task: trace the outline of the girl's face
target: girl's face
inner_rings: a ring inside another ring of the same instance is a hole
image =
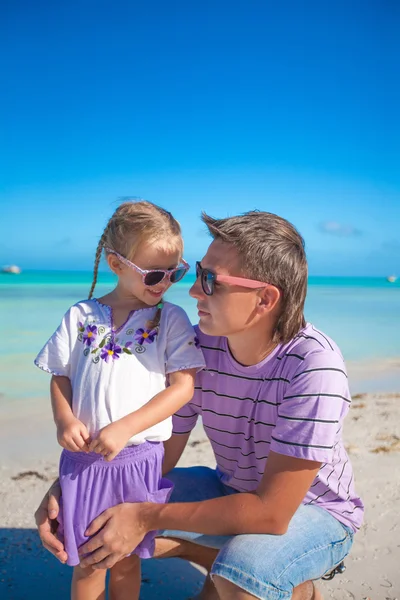
[[[172,285],[167,276],[158,284],[150,287],[145,285],[143,281],[143,276],[133,268],[121,262],[115,255],[109,254],[107,258],[110,267],[118,276],[118,287],[121,293],[128,298],[135,298],[147,305],[152,306],[157,304],[166,292],[168,288]],[[175,268],[180,264],[181,258],[181,250],[167,246],[169,245],[161,240],[153,243],[144,243],[140,245],[135,254],[132,262],[138,267],[143,270],[167,270]]]

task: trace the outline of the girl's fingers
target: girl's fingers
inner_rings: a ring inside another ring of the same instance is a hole
[[[112,452],[106,455],[105,456],[106,461],[109,462],[115,458],[119,452],[117,451],[113,452]]]
[[[94,439],[96,440],[92,440],[89,446],[89,451],[94,452],[96,451],[96,447],[98,446],[98,440]]]
[[[80,434],[76,434],[75,436],[74,434],[73,440],[74,442],[81,451],[83,449],[85,445],[85,441],[83,439]]]
[[[69,450],[73,452],[79,452],[80,450],[79,446],[77,446],[77,445],[72,438],[64,443],[66,444],[64,447]]]
[[[83,440],[84,440],[85,444],[89,445],[91,441],[90,438],[87,428],[84,426],[82,426],[80,430],[80,435]]]

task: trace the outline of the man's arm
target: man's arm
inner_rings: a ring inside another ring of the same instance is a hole
[[[285,533],[292,517],[301,503],[312,483],[320,467],[320,463],[286,456],[271,452],[268,459],[266,469],[261,482],[255,493],[242,493],[194,503],[154,504],[149,503],[137,504],[122,504],[107,510],[93,521],[86,534],[93,535],[100,532],[80,549],[81,554],[93,552],[91,556],[84,559],[81,564],[85,566],[91,564],[98,568],[108,568],[134,549],[148,531],[160,529],[172,529],[218,535],[231,535],[245,533],[260,533],[281,534]]]
[[[290,520],[300,505],[316,476],[320,467],[321,463],[291,457],[271,452],[268,459],[264,475],[255,493],[242,493],[200,502],[156,505],[145,505],[142,512],[143,523],[146,530],[161,529],[183,530],[216,535],[231,535],[244,533],[284,534],[287,530]]]
[[[163,461],[162,474],[166,475],[175,467],[179,460],[186,446],[190,436],[190,432],[186,434],[173,434],[168,440],[164,442],[164,457]]]

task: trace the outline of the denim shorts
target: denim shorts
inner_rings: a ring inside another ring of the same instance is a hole
[[[158,535],[181,539],[220,550],[211,570],[211,575],[217,575],[228,580],[257,598],[264,600],[290,600],[293,588],[306,581],[319,579],[339,564],[349,553],[353,540],[353,531],[320,507],[301,505],[291,520],[287,532],[283,535],[255,534],[246,534],[231,536],[215,536],[189,532],[166,530]],[[175,485],[170,502],[195,502],[233,494],[238,492],[222,484],[215,470],[206,467],[175,468],[167,476]]]

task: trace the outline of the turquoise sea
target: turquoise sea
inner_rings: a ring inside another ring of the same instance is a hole
[[[48,377],[32,366],[33,358],[59,323],[62,316],[71,304],[87,297],[93,275],[89,272],[45,271],[27,271],[17,275],[0,274],[0,334],[2,342],[0,346],[0,409],[16,403],[22,407],[26,402],[30,403],[48,397]],[[389,283],[383,278],[344,278],[310,277],[306,306],[306,318],[334,339],[341,348],[347,362],[352,365],[364,365],[364,376],[377,371],[374,385],[376,389],[383,388],[387,391],[400,391],[400,279],[395,283]],[[194,280],[194,275],[188,274],[184,281],[172,287],[166,297],[186,309],[193,323],[197,321],[196,303],[187,293]],[[113,287],[114,279],[110,273],[100,273],[95,295],[100,296]]]

